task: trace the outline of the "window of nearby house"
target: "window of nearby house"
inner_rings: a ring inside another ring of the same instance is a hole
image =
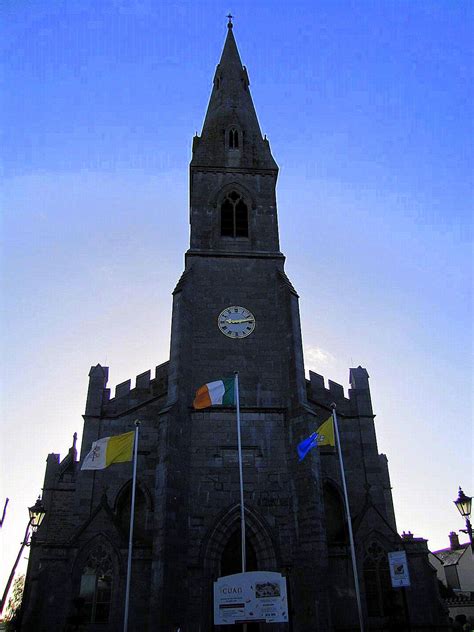
[[[83,610],[82,610],[85,620],[89,623],[107,623],[109,619],[111,601],[113,577],[112,562],[111,557],[103,546],[99,545],[90,553],[82,572],[80,590],[80,596],[84,601]]]
[[[458,571],[457,565],[445,565],[444,568],[448,587],[456,589],[460,589],[461,588]]]
[[[235,191],[231,191],[224,200],[221,205],[221,235],[228,237],[248,237],[248,211],[247,206],[239,193]]]

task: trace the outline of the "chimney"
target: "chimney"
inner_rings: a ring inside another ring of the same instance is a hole
[[[460,548],[459,538],[457,533],[455,532],[450,532],[449,536],[450,544],[450,548],[451,550],[455,550]]]

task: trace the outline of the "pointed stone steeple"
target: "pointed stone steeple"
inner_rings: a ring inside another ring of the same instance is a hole
[[[220,61],[215,72],[214,83],[201,135],[193,138],[193,155],[190,166],[190,248],[186,256],[260,255],[282,257],[279,246],[276,200],[276,185],[278,174],[278,167],[271,153],[269,143],[262,135],[250,93],[247,71],[242,64],[233,33],[233,26],[229,19],[227,35]]]
[[[268,140],[263,138],[249,89],[249,80],[246,68],[242,64],[233,33],[233,24],[229,19],[227,36],[221,57],[214,76],[213,87],[205,119],[201,136],[195,136],[193,144],[193,156],[190,167],[228,167],[249,170],[267,170],[278,171],[278,167],[272,156]]]

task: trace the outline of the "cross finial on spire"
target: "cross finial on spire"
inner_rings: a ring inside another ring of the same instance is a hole
[[[233,26],[232,20],[234,16],[229,12],[230,13],[226,16],[228,19],[228,23],[227,25],[230,30],[231,28],[232,30]]]

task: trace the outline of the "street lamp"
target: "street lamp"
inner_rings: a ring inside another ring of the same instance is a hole
[[[461,515],[466,521],[466,530],[461,530],[469,535],[469,537],[472,551],[474,551],[472,527],[470,520],[471,509],[472,501],[472,497],[466,496],[460,486],[459,488],[458,497],[454,502],[454,503]]]
[[[36,531],[43,521],[46,512],[42,503],[41,497],[39,495],[37,499],[33,506],[28,508],[30,519],[29,526],[31,526],[32,530]]]
[[[28,508],[29,515],[29,519],[21,546],[7,582],[0,605],[0,614],[2,613],[15,573],[18,564],[21,558],[22,553],[25,546],[30,546],[31,541],[28,541],[30,528],[34,533],[42,522],[46,512],[39,495],[38,498],[33,506]]]

